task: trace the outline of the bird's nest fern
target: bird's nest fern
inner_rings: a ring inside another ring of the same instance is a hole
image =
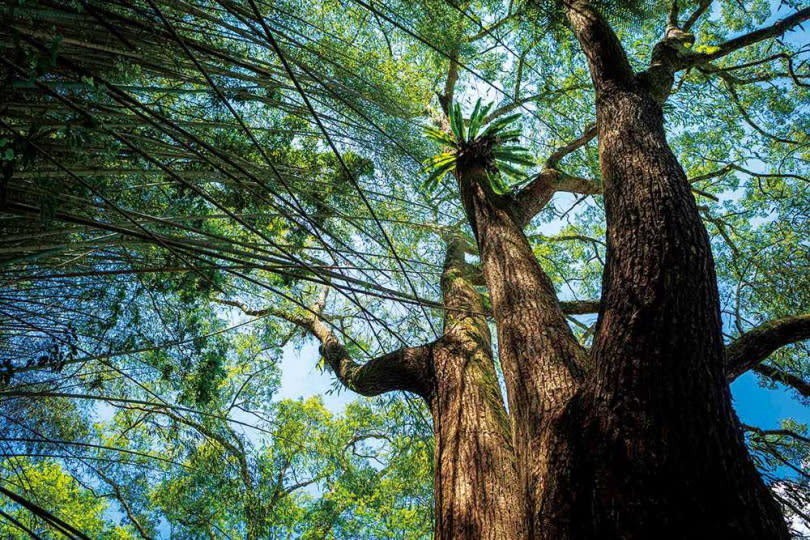
[[[521,167],[535,165],[534,160],[527,149],[516,144],[520,137],[522,131],[514,125],[521,115],[514,114],[498,118],[488,123],[485,122],[493,104],[482,106],[479,98],[469,119],[465,122],[458,102],[450,107],[449,122],[450,132],[431,126],[425,127],[426,137],[446,148],[444,152],[436,155],[426,161],[426,168],[429,175],[423,186],[428,192],[433,192],[448,174],[460,169],[476,167],[484,170],[495,193],[504,194],[509,190],[511,179],[521,179],[525,177]]]

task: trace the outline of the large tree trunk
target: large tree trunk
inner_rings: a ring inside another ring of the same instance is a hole
[[[568,6],[569,20],[587,56],[596,91],[600,162],[603,175],[608,244],[602,303],[592,355],[595,369],[556,428],[552,465],[559,474],[538,509],[538,536],[546,538],[788,538],[788,533],[779,509],[753,466],[730,402],[730,395],[723,369],[723,348],[717,286],[709,240],[684,173],[666,142],[661,108],[634,76],[618,40],[604,20],[584,1]]]
[[[511,207],[511,201],[494,193],[488,181],[486,170],[480,163],[460,164],[457,172],[464,206],[478,243],[484,277],[489,291],[493,315],[497,327],[499,354],[508,396],[512,432],[524,497],[523,509],[530,531],[535,499],[548,473],[544,460],[536,458],[548,454],[547,428],[562,411],[577,387],[584,368],[585,355],[568,326],[550,279],[540,267]]]
[[[449,244],[442,280],[442,288],[446,313],[443,336],[431,346],[434,377],[433,390],[428,398],[434,422],[435,444],[435,489],[436,513],[435,536],[439,539],[522,539],[527,535],[517,475],[516,461],[510,438],[509,425],[496,374],[492,354],[491,339],[481,296],[472,285],[470,269],[464,261],[463,241],[455,238]]]

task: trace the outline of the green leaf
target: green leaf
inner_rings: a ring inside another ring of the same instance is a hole
[[[485,106],[479,113],[481,121],[481,125],[483,125],[483,123],[492,107],[494,106],[494,102],[491,102]]]
[[[461,142],[466,141],[465,129],[465,125],[461,110],[460,104],[456,103],[454,107],[454,115],[456,119],[457,129],[457,139]]]
[[[532,155],[526,150],[522,148],[498,147],[493,150],[493,153],[497,159],[517,163],[528,166],[533,166],[536,164]]]
[[[446,146],[457,147],[457,141],[451,135],[444,131],[434,127],[430,126],[426,126],[424,129],[425,134],[428,139],[438,143]]]
[[[500,174],[490,175],[492,174],[487,173],[487,177],[489,180],[491,188],[498,194],[501,195],[506,194],[509,190],[508,186],[504,183],[502,178]]]
[[[473,112],[470,118],[470,121],[468,133],[468,137],[470,140],[474,140],[477,134],[482,122],[483,118],[480,114],[481,106],[481,102],[480,97],[476,102]]]
[[[515,114],[504,117],[497,119],[488,125],[484,132],[481,135],[481,137],[492,136],[497,136],[498,132],[504,129],[505,127],[519,119],[521,116],[520,112]]]
[[[514,129],[512,130],[504,131],[499,134],[498,137],[502,143],[507,142],[515,141],[519,139],[522,133],[522,129]]]
[[[521,179],[525,177],[525,173],[521,170],[508,164],[508,163],[498,161],[495,166],[498,168],[499,172],[506,175],[517,179]]]
[[[455,162],[456,158],[456,153],[446,152],[432,157],[428,159],[426,163],[430,166],[435,167],[446,163]]]

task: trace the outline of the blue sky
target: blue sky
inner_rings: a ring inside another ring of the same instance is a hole
[[[775,390],[760,386],[757,374],[747,373],[735,381],[731,386],[735,407],[740,418],[743,423],[767,429],[778,428],[780,420],[790,418],[804,424],[810,424],[810,408],[803,405],[790,394],[796,395],[780,383]]]

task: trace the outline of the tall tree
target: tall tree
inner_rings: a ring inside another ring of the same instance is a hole
[[[807,370],[799,355],[810,334],[808,272],[808,48],[795,30],[810,16],[799,4],[756,2],[742,11],[736,1],[644,2],[565,0],[506,2],[255,1],[20,2],[8,3],[2,33],[2,210],[4,399],[33,401],[27,418],[37,419],[36,399],[103,399],[158,416],[169,434],[177,425],[206,441],[187,454],[176,435],[159,442],[141,434],[142,444],[173,449],[210,471],[224,455],[237,466],[217,472],[236,486],[245,538],[258,538],[267,531],[266,480],[276,471],[246,449],[245,438],[229,427],[235,408],[262,416],[271,382],[241,340],[275,349],[313,339],[338,385],[363,396],[405,393],[413,415],[429,412],[433,433],[434,532],[437,538],[510,538],[789,537],[783,514],[802,519],[807,499],[802,461],[808,440],[795,422],[776,430],[739,424],[732,405],[728,382],[751,370],[808,397]],[[182,526],[216,536],[217,519],[194,493],[200,479],[163,484],[158,499],[165,513],[179,516],[177,504],[196,507]],[[345,506],[332,489],[364,489],[344,462],[347,482],[327,485],[310,534],[332,534]],[[60,422],[51,418],[47,438],[55,442],[91,437],[85,428],[57,438]],[[144,420],[122,415],[117,433],[135,432]],[[774,460],[798,474],[774,473]]]

